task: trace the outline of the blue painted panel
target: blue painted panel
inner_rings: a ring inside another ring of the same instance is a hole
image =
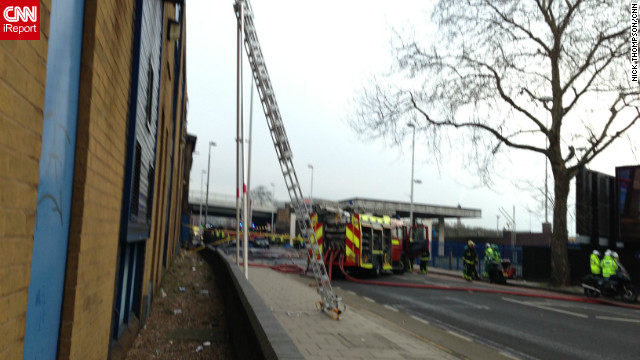
[[[127,217],[123,219],[127,231],[125,240],[131,242],[146,240],[150,234],[152,200],[153,178],[148,175],[154,171],[156,148],[157,129],[159,114],[159,98],[163,28],[163,2],[158,0],[150,0],[146,1],[138,0],[136,4],[136,24],[137,38],[134,47],[134,58],[132,78],[132,88],[129,123],[128,156],[125,181],[124,208],[128,213]],[[140,164],[136,164],[136,156],[139,156]]]
[[[34,242],[27,310],[24,352],[24,359],[56,359],[60,323],[68,241],[75,151],[78,99],[84,4],[84,0],[53,0],[50,23],[42,144],[39,168],[38,199],[34,237]]]
[[[114,301],[120,317],[115,318],[112,339],[118,339],[127,327],[130,314],[134,313],[140,300],[141,276],[143,271],[142,258],[144,242],[150,235],[151,216],[158,119],[159,96],[163,31],[164,2],[160,0],[136,0],[135,7],[134,43],[132,53],[132,85],[130,97],[128,126],[127,153],[123,194],[123,212],[121,220],[116,296]]]

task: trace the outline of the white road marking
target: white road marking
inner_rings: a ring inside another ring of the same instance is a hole
[[[414,315],[410,316],[414,319],[427,325],[430,325],[430,322],[426,320],[421,318]]]
[[[638,319],[632,319],[613,317],[596,315],[596,319],[607,320],[618,321],[623,322],[640,323],[640,320]]]
[[[501,351],[498,353],[508,358],[516,360],[520,360],[520,358],[516,357],[513,355],[509,353],[502,351]]]
[[[362,298],[365,299],[365,300],[370,302],[375,303],[375,300],[374,300],[370,298],[365,296],[365,297]]]
[[[477,309],[484,310],[489,310],[489,307],[484,305],[479,305],[456,298],[452,297],[444,297],[447,299],[451,301],[460,303]]]
[[[542,305],[538,305],[527,302],[503,297],[502,300],[523,305],[542,309],[565,314],[582,318],[588,318],[588,315],[583,314],[564,310],[554,308],[547,306]]]
[[[353,291],[349,290],[347,290],[345,291],[345,292],[351,295],[356,296],[358,295]]]
[[[385,304],[384,307],[390,310],[397,312],[399,312],[399,310],[392,306],[388,305]]]
[[[472,342],[472,339],[470,338],[455,332],[451,331],[452,330],[447,330],[447,334],[448,333],[455,336],[470,342]]]
[[[452,286],[450,285],[444,284],[441,282],[431,280],[430,281],[428,277],[420,276],[413,276],[415,277],[411,277],[403,278],[411,282],[417,282],[422,284],[433,285],[441,286],[449,288]]]

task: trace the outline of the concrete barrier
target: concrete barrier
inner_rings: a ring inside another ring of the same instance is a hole
[[[283,328],[240,270],[222,251],[207,247],[199,253],[212,268],[225,305],[227,320],[229,326],[230,338],[238,359],[300,359],[304,358]]]

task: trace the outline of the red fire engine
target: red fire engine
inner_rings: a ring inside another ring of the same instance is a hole
[[[428,229],[424,224],[411,227],[399,219],[393,219],[388,216],[377,216],[334,209],[322,208],[317,210],[312,216],[312,224],[324,262],[331,274],[331,267],[338,266],[338,262],[341,256],[345,270],[370,272],[378,276],[383,271],[388,270],[398,274],[410,270],[412,261],[421,255],[423,251],[429,249]]]

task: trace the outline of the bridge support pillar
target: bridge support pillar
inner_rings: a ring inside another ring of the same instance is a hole
[[[444,243],[445,229],[444,216],[439,216],[438,221],[438,256],[444,256]]]
[[[293,246],[293,239],[295,238],[296,222],[296,214],[292,212],[290,215],[290,232],[289,243],[292,248]]]

